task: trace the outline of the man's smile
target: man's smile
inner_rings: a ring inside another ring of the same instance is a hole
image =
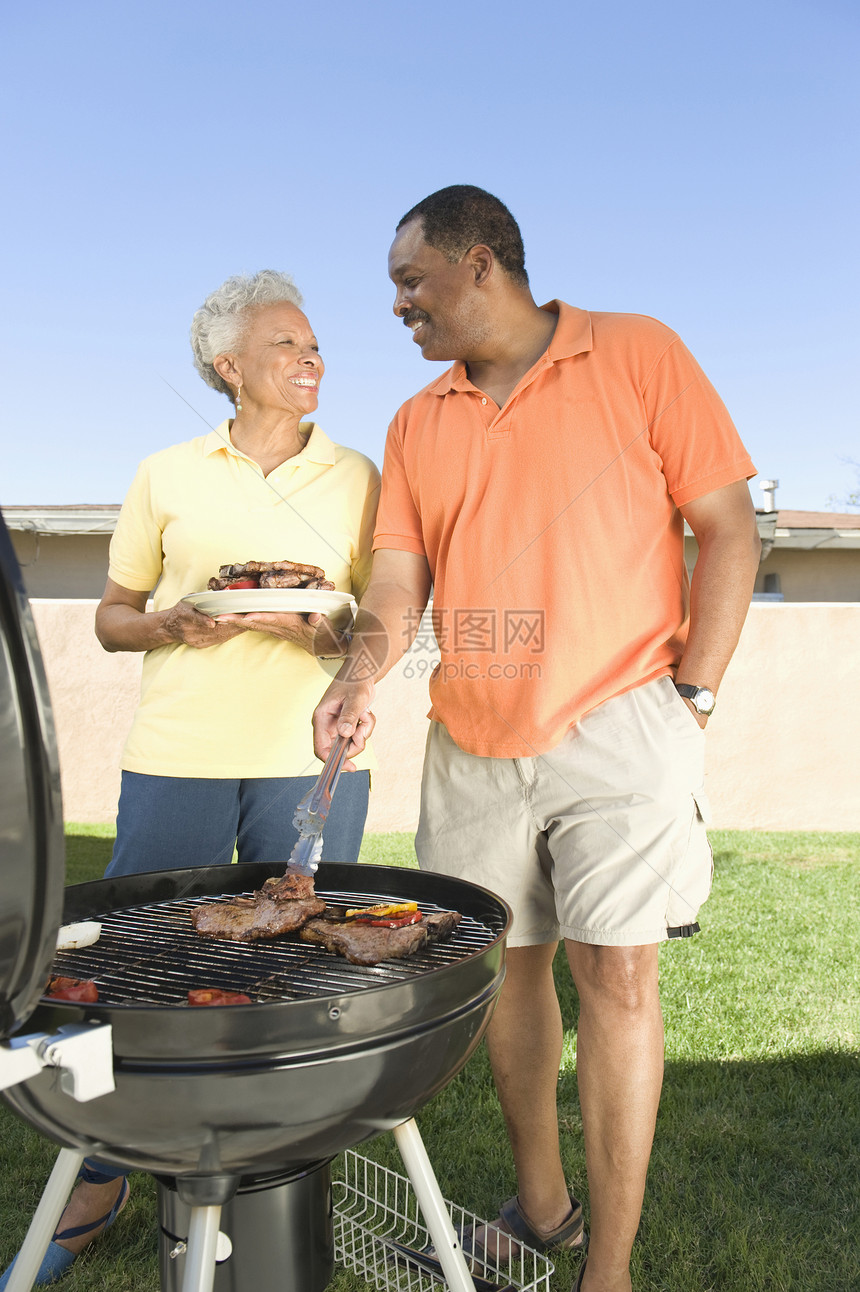
[[[408,312],[403,319],[404,325],[412,331],[414,339],[423,326],[429,321],[427,315],[413,310]]]

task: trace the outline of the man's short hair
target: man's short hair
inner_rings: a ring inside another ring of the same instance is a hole
[[[408,211],[398,223],[397,229],[415,219],[422,220],[424,241],[440,252],[452,263],[458,262],[472,246],[479,244],[489,246],[501,266],[518,286],[528,287],[528,276],[525,269],[525,256],[521,232],[512,214],[500,200],[483,189],[469,185],[452,185],[431,194]]]

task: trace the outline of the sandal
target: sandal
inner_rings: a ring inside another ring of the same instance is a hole
[[[432,1247],[421,1250],[390,1239],[381,1239],[384,1244],[392,1249],[392,1261],[403,1260],[443,1281],[445,1277],[441,1262]],[[502,1285],[481,1276],[472,1269],[470,1272],[475,1292],[517,1292],[516,1287],[510,1283]]]
[[[541,1233],[536,1230],[520,1205],[518,1197],[510,1199],[500,1207],[499,1220],[488,1226],[504,1237],[516,1239],[541,1254],[559,1250],[585,1250],[587,1245],[580,1202],[571,1193],[570,1197],[571,1209],[569,1215],[559,1226],[549,1232]],[[470,1227],[462,1232],[461,1241],[464,1252],[480,1260],[493,1259],[493,1255],[486,1245],[475,1241],[474,1230]],[[505,1259],[516,1259],[515,1244],[509,1244],[511,1251]]]
[[[58,1244],[55,1240],[78,1237],[103,1227],[103,1233],[112,1225],[128,1199],[130,1191],[127,1178],[125,1178],[116,1202],[109,1212],[94,1222],[55,1232],[37,1273],[33,1286],[37,1287],[51,1284],[62,1278],[70,1269],[80,1253],[74,1253]],[[104,1174],[83,1164],[77,1178],[93,1184],[105,1184],[118,1177]],[[17,1254],[0,1279],[0,1292],[6,1287],[17,1258]]]
[[[587,1256],[583,1258],[578,1274],[577,1278],[572,1288],[572,1292],[581,1292],[582,1283],[587,1261]]]

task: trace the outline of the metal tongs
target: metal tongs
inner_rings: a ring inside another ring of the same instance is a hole
[[[315,785],[298,803],[292,824],[299,830],[299,837],[293,849],[286,870],[312,876],[317,869],[321,855],[323,828],[331,806],[332,797],[346,757],[347,748],[351,738],[347,736],[339,736],[333,744]]]

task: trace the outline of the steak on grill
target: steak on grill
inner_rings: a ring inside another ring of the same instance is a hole
[[[350,963],[366,966],[372,966],[384,960],[404,958],[417,952],[428,941],[428,932],[423,922],[392,929],[351,922],[335,923],[322,919],[312,919],[302,927],[299,935],[301,940],[323,946],[328,950],[344,956]]]
[[[312,876],[308,876],[288,870],[283,876],[267,879],[258,894],[276,901],[288,901],[315,898],[314,880]]]
[[[455,911],[443,911],[425,915],[423,919],[428,935],[430,941],[445,940],[454,933],[462,918],[460,913]]]
[[[251,941],[274,938],[297,929],[312,917],[321,913],[325,905],[323,900],[314,897],[279,902],[264,896],[259,896],[254,900],[245,899],[232,902],[208,904],[195,908],[191,913],[191,919],[198,934],[203,937],[241,941]]]

